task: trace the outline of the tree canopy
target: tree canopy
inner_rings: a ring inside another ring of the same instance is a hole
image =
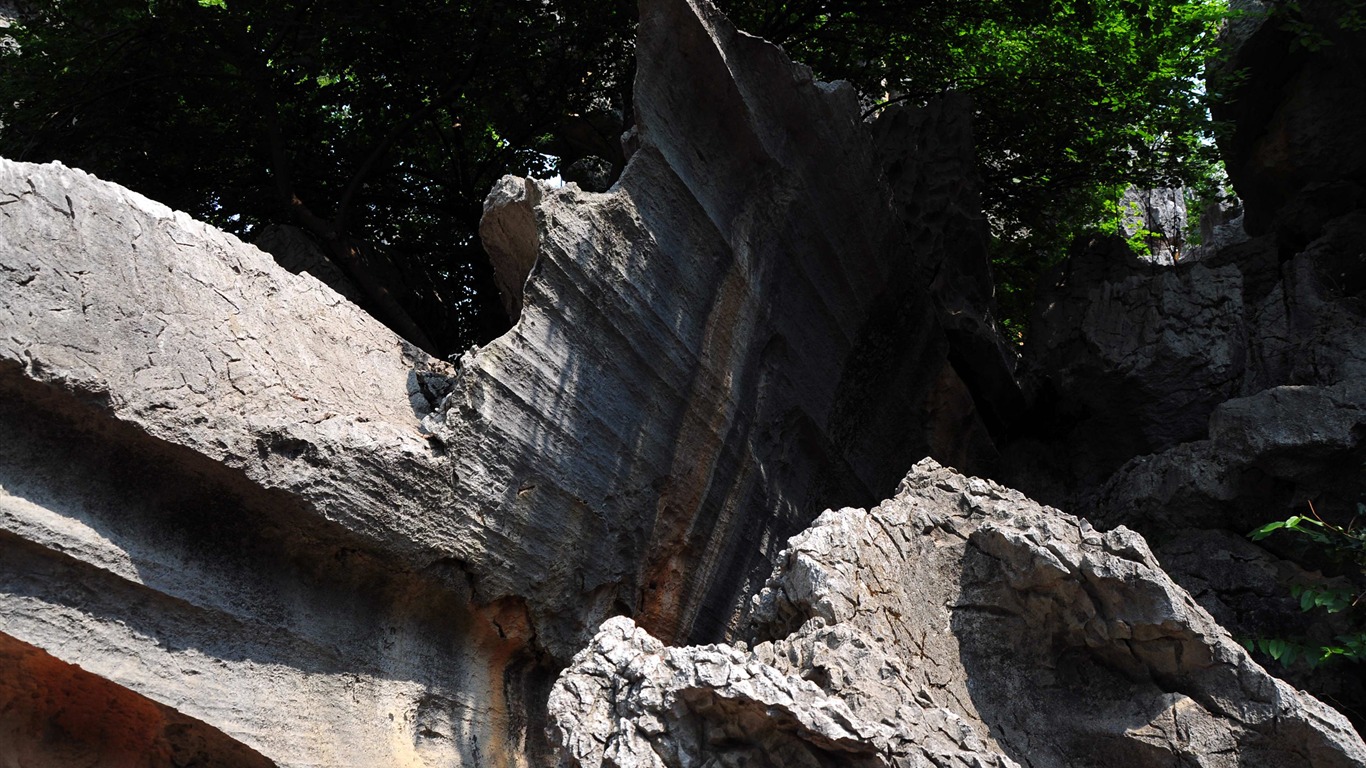
[[[0,54],[0,154],[17,160],[61,159],[247,237],[272,223],[294,223],[311,232],[343,270],[372,285],[370,309],[412,340],[444,356],[501,332],[505,323],[476,234],[483,196],[504,172],[546,177],[588,154],[620,167],[619,132],[629,124],[634,3],[629,0],[418,0],[400,3],[337,0],[56,0],[22,7],[13,45]],[[1223,7],[1222,0],[925,0],[908,4],[861,0],[721,0],[738,25],[781,44],[823,78],[853,81],[874,111],[885,102],[917,103],[951,89],[974,94],[984,199],[997,241],[998,283],[1018,292],[1125,186],[1191,185],[1209,177],[1213,154],[1198,83]]]
[[[866,0],[784,0],[774,3],[722,0],[741,27],[777,41],[823,76],[850,79],[876,105],[900,101],[915,104],[948,90],[971,92],[976,104],[975,131],[986,212],[992,224],[998,297],[1008,319],[1022,320],[1038,273],[1064,254],[1072,238],[1093,225],[1130,185],[1142,188],[1189,186],[1208,197],[1217,177],[1218,159],[1202,88],[1205,63],[1216,51],[1217,32],[1228,10],[1225,0],[927,0],[905,4]]]

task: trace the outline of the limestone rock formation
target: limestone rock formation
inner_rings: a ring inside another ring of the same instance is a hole
[[[957,350],[986,320],[950,338],[939,318],[954,301],[950,282],[931,291],[909,279],[943,258],[911,234],[971,228],[970,178],[919,196],[914,224],[904,219],[850,88],[818,82],[775,47],[737,31],[705,2],[650,0],[642,8],[633,157],[610,194],[528,187],[490,205],[490,222],[506,222],[504,288],[521,294],[519,322],[507,335],[449,365],[420,353],[310,276],[289,274],[259,250],[130,192],[57,165],[0,164],[0,629],[11,639],[222,732],[228,740],[285,766],[526,764],[543,755],[543,706],[551,679],[609,615],[626,612],[666,641],[719,638],[741,621],[783,541],[832,503],[869,503],[890,490],[907,465],[927,452],[969,468],[994,458],[993,436],[974,403],[986,377],[1010,368]],[[912,122],[881,137],[962,152],[966,122],[951,118]]]
[[[507,307],[520,318],[509,333],[463,360],[450,398],[428,424],[451,452],[468,509],[498,510],[497,522],[469,533],[484,546],[460,557],[474,563],[497,551],[497,566],[476,568],[478,598],[526,597],[542,647],[566,661],[611,612],[625,612],[666,640],[719,638],[735,625],[771,567],[779,543],[836,500],[870,502],[892,489],[905,468],[927,452],[968,467],[990,462],[995,448],[965,378],[983,379],[956,367],[939,308],[920,276],[942,255],[910,234],[958,227],[961,216],[984,225],[949,177],[918,199],[915,219],[899,214],[880,159],[849,86],[819,83],[774,46],[739,32],[706,2],[667,1],[642,3],[632,153],[623,174],[606,195],[505,178],[490,196],[481,232],[494,258]],[[928,145],[961,154],[969,128],[965,119],[911,122],[898,133],[909,147]]]
[[[1015,767],[1016,763],[985,747],[970,726],[950,710],[928,704],[928,693],[908,690],[900,676],[899,662],[860,631],[847,626],[826,627],[816,624],[780,642],[766,643],[751,651],[727,645],[675,648],[666,646],[623,616],[607,621],[589,647],[579,654],[551,694],[552,739],[561,745],[561,766],[679,766],[707,762],[722,766],[759,764],[852,766],[933,765],[949,768]],[[827,681],[824,688],[806,677],[816,675]]]
[[[870,510],[831,510],[789,543],[777,572],[756,601],[754,646],[666,647],[625,619],[612,619],[561,676],[551,697],[550,714],[562,765],[579,767],[717,765],[1069,766],[1120,765],[1360,766],[1366,763],[1366,747],[1342,715],[1266,673],[1160,567],[1141,536],[1121,527],[1106,533],[991,482],[964,477],[927,459],[912,470],[894,498]]]
[[[1077,457],[1073,462],[1051,456],[1046,460],[1074,473],[1059,485],[1081,493],[1050,495],[1033,470],[1018,472],[1021,481],[1035,480],[1025,489],[1070,509],[1121,465],[1132,458],[1205,437],[1207,420],[1217,405],[1239,394],[1251,343],[1245,321],[1243,274],[1235,265],[1204,261],[1174,269],[1138,259],[1118,238],[1079,243],[1067,262],[1043,279],[1038,289],[1040,310],[1033,320],[1025,358],[1042,381],[1036,407],[1049,410],[1038,419],[1057,435],[1065,455]],[[1007,461],[1038,459],[1033,447],[1015,449]]]
[[[1245,203],[1247,235],[1211,239],[1194,264],[1184,260],[1172,267],[1138,264],[1112,242],[1085,243],[1040,291],[1040,312],[1024,357],[1035,399],[1017,440],[1004,447],[1001,477],[1044,500],[1088,516],[1103,528],[1126,524],[1145,532],[1162,559],[1181,559],[1178,577],[1242,637],[1284,637],[1285,626],[1304,623],[1297,604],[1269,592],[1259,610],[1248,607],[1248,588],[1232,575],[1243,570],[1242,537],[1258,525],[1314,510],[1346,526],[1366,492],[1366,310],[1366,199],[1361,188],[1359,98],[1345,96],[1350,71],[1360,71],[1361,33],[1335,23],[1348,6],[1327,2],[1282,8],[1268,21],[1263,3],[1230,25],[1230,66],[1244,69],[1248,81],[1223,108],[1236,123],[1224,148],[1234,186]],[[1314,674],[1302,666],[1276,671],[1342,703],[1346,711],[1364,711],[1366,686],[1359,676]],[[1289,575],[1305,571],[1282,557],[1294,557],[1311,570],[1325,566],[1287,542],[1271,540],[1258,558],[1267,569]],[[1327,34],[1334,44],[1316,48],[1298,43],[1284,14],[1306,14],[1297,34]],[[1191,540],[1209,545],[1198,559],[1189,556]]]
[[[1188,225],[1188,215],[1183,188],[1171,188],[1141,189],[1130,187],[1123,194],[1119,202],[1121,222],[1120,229],[1125,238],[1142,237],[1150,252],[1145,258],[1156,263],[1170,266],[1186,257],[1186,232]]]
[[[1021,432],[1015,356],[995,332],[984,232],[971,170],[970,106],[956,97],[863,124],[851,88],[818,82],[775,47],[737,31],[705,0],[642,0],[631,157],[607,193],[506,178],[490,196],[483,229],[514,328],[452,364],[427,357],[308,274],[291,274],[258,249],[81,171],[0,161],[0,702],[40,702],[19,715],[0,705],[0,727],[24,748],[52,751],[45,735],[102,702],[134,711],[136,743],[172,761],[323,766],[540,765],[552,758],[544,733],[554,675],[593,640],[554,701],[566,761],[602,759],[592,735],[628,723],[644,741],[619,742],[618,758],[683,762],[688,755],[901,764],[1066,765],[1117,755],[1143,766],[1178,754],[1202,764],[1271,762],[1298,748],[1317,765],[1360,764],[1359,744],[1335,714],[1263,674],[1163,573],[1137,536],[1097,531],[1000,488],[924,464],[898,498],[869,513],[835,512],[779,555],[821,508],[876,503],[925,454],[970,472],[1019,469],[1032,444],[1066,454],[1058,488],[1108,524],[1135,510],[1196,504],[1213,520],[1250,495],[1287,500],[1326,483],[1334,466],[1360,456],[1363,270],[1352,260],[1366,220],[1318,187],[1295,199],[1313,215],[1176,271],[1078,260],[1057,289],[1068,301],[1044,321],[1060,368],[1031,363],[1041,389],[1083,407],[1065,426],[1083,425],[1114,400],[1133,399],[1133,417],[1107,424],[1116,445],[1109,453]],[[645,658],[658,663],[621,711],[593,704]],[[751,627],[755,647],[666,650],[663,645],[737,638]],[[127,753],[104,729],[71,758]],[[768,734],[742,750],[730,737],[728,717]],[[1150,450],[1170,480],[1130,470]],[[749,600],[784,562],[759,604]]]
[[[496,704],[517,640],[496,605],[475,618],[464,575],[441,567],[450,501],[449,460],[418,425],[431,406],[421,382],[445,371],[317,281],[283,271],[265,254],[199,222],[75,170],[4,162],[0,169],[0,492],[0,633],[209,726],[285,766],[467,762],[506,733],[506,704]],[[65,684],[59,665],[41,664],[35,689],[55,698]]]

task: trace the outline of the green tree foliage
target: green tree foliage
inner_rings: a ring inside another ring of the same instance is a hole
[[[46,0],[27,3],[14,48],[0,56],[0,155],[34,161],[61,159],[248,237],[270,222],[296,223],[311,232],[340,266],[371,289],[371,309],[405,335],[445,355],[500,331],[501,312],[475,232],[484,194],[502,173],[545,176],[586,153],[621,162],[615,138],[629,120],[634,1],[627,0]],[[1007,316],[1025,317],[1028,287],[1072,235],[1093,222],[1117,187],[1187,184],[1207,178],[1212,152],[1205,141],[1206,119],[1195,87],[1222,7],[1220,0],[1069,0],[1065,1],[927,0],[911,3],[864,0],[722,0],[739,25],[782,44],[826,79],[849,79],[874,102],[917,102],[951,89],[974,94],[986,206],[997,237],[996,269]]]
[[[1343,629],[1326,642],[1313,643],[1303,638],[1255,638],[1242,641],[1250,649],[1255,649],[1288,666],[1300,660],[1312,667],[1325,662],[1340,660],[1356,662],[1366,661],[1366,602],[1366,591],[1361,587],[1366,573],[1366,531],[1356,524],[1366,513],[1366,504],[1358,503],[1356,516],[1344,526],[1322,519],[1310,503],[1308,516],[1296,515],[1261,526],[1248,534],[1253,541],[1261,541],[1277,533],[1293,535],[1314,554],[1343,573],[1335,584],[1328,581],[1291,585],[1291,592],[1305,613],[1344,614],[1344,620],[1339,624]],[[1311,619],[1308,628],[1313,629],[1322,619]]]
[[[986,209],[993,228],[998,298],[1008,319],[1028,316],[1031,289],[1040,271],[1062,257],[1071,239],[1100,220],[1127,187],[1197,186],[1207,195],[1217,183],[1218,161],[1200,85],[1206,60],[1215,51],[1218,28],[1228,9],[1224,0],[1061,0],[1057,1],[933,0],[904,4],[864,0],[782,0],[760,4],[748,0],[722,0],[741,26],[781,43],[823,77],[848,79],[879,104],[900,101],[915,104],[948,90],[971,92],[977,107],[975,126]]]
[[[579,116],[603,109],[629,87],[633,2],[606,0],[404,0],[55,0],[26,6],[14,34],[19,45],[0,60],[0,155],[34,161],[58,159],[120,183],[248,238],[267,223],[295,223],[309,230],[352,277],[370,289],[371,309],[412,340],[445,354],[499,331],[498,299],[475,234],[484,195],[502,173],[546,175],[551,137]],[[552,148],[567,155],[576,149],[562,143]]]

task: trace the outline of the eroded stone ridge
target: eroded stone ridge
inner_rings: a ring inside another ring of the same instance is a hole
[[[965,186],[926,170],[944,186],[901,214],[851,88],[818,82],[775,47],[739,32],[701,0],[643,2],[634,153],[620,183],[607,194],[527,188],[492,207],[507,212],[505,288],[522,291],[520,317],[512,332],[450,365],[426,358],[310,276],[289,274],[256,248],[121,188],[57,165],[0,164],[0,596],[7,635],[211,726],[281,765],[517,763],[537,758],[548,680],[612,613],[627,612],[666,640],[722,636],[738,624],[783,542],[828,504],[872,502],[925,452],[971,466],[994,450],[935,313],[954,301],[952,290],[918,285],[943,234],[981,226]],[[907,125],[946,134],[936,143],[962,154],[967,120],[962,113]],[[296,268],[318,270],[316,255],[293,254]],[[990,325],[978,316],[959,335],[972,336]],[[984,271],[973,266],[963,282],[980,288]],[[902,130],[889,123],[878,140],[885,147]]]
[[[1141,537],[1122,527],[1106,533],[991,482],[967,478],[927,460],[914,467],[894,498],[872,509],[827,511],[809,530],[791,539],[778,570],[756,602],[753,651],[727,646],[666,648],[623,619],[613,619],[561,677],[552,696],[551,712],[563,764],[578,766],[740,765],[753,758],[777,762],[799,754],[804,764],[1085,766],[1090,765],[1366,766],[1366,747],[1342,715],[1266,673],[1159,566]],[[742,711],[746,732],[762,735],[743,742],[728,730]]]
[[[631,157],[619,181],[604,195],[507,178],[490,195],[481,232],[496,262],[507,307],[519,320],[509,333],[463,359],[456,387],[431,429],[452,449],[463,505],[497,512],[496,519],[470,516],[470,552],[482,598],[526,595],[542,646],[565,662],[611,612],[626,612],[665,640],[718,639],[737,624],[771,567],[780,542],[806,525],[815,511],[837,503],[871,503],[894,487],[907,465],[928,453],[967,467],[986,461],[994,449],[963,376],[948,360],[949,340],[939,319],[962,290],[986,291],[985,226],[970,187],[970,109],[965,105],[881,126],[875,143],[849,85],[820,83],[771,44],[741,33],[703,0],[655,0],[641,4]],[[897,141],[909,201],[897,206],[879,150]],[[932,298],[926,287],[939,262],[969,262],[944,248],[959,248],[982,263],[962,264]],[[984,373],[1010,379],[1000,350],[990,346],[970,356]],[[990,323],[977,316],[961,335],[971,337]],[[967,162],[934,164],[934,152],[959,162],[966,146]]]

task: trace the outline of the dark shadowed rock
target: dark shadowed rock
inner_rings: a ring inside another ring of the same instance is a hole
[[[1235,266],[1200,262],[1172,268],[1141,260],[1118,238],[1079,242],[1067,262],[1044,277],[1038,289],[1038,313],[1031,323],[1025,358],[1038,379],[1033,432],[1006,452],[1004,475],[1047,501],[1069,507],[1084,500],[1116,469],[1131,458],[1206,437],[1208,418],[1218,404],[1238,394],[1247,365],[1248,344],[1241,272]],[[1049,443],[1048,469],[1040,473],[1035,462],[1039,450],[1037,440]]]
[[[1220,95],[1213,103],[1214,117],[1230,125],[1233,132],[1219,142],[1231,179],[1247,209],[1246,230],[1254,236],[1268,232],[1282,216],[1280,210],[1313,183],[1345,181],[1366,185],[1366,100],[1361,97],[1363,79],[1366,75],[1366,30],[1346,19],[1354,4],[1327,0],[1305,4],[1234,3],[1234,9],[1245,14],[1227,31],[1228,56],[1210,70],[1211,89]]]
[[[1366,202],[1361,115],[1362,31],[1340,22],[1349,4],[1283,4],[1269,17],[1270,4],[1242,3],[1226,34],[1231,46],[1227,60],[1213,69],[1211,87],[1229,97],[1216,114],[1234,122],[1221,143],[1235,188],[1247,207],[1243,219],[1250,239],[1235,231],[1226,243],[1211,235],[1197,263],[1144,271],[1098,248],[1080,251],[1047,289],[1026,362],[1041,384],[1026,436],[1006,447],[1003,476],[1050,501],[1084,512],[1101,526],[1126,525],[1146,533],[1160,556],[1180,559],[1177,578],[1211,604],[1241,637],[1286,637],[1285,627],[1305,624],[1297,604],[1271,597],[1262,578],[1265,611],[1248,610],[1247,588],[1236,541],[1261,524],[1314,510],[1346,526],[1366,492],[1366,420],[1366,257]],[[1366,693],[1358,677],[1308,674],[1303,666],[1276,671],[1339,701],[1359,719]],[[1260,550],[1279,574],[1304,572],[1286,557],[1314,568],[1315,553],[1272,539]],[[1191,539],[1207,544],[1198,559],[1188,553]]]
[[[562,175],[565,182],[576,184],[585,191],[598,193],[607,192],[615,178],[613,166],[608,161],[596,156],[588,156],[575,161],[565,168]]]

